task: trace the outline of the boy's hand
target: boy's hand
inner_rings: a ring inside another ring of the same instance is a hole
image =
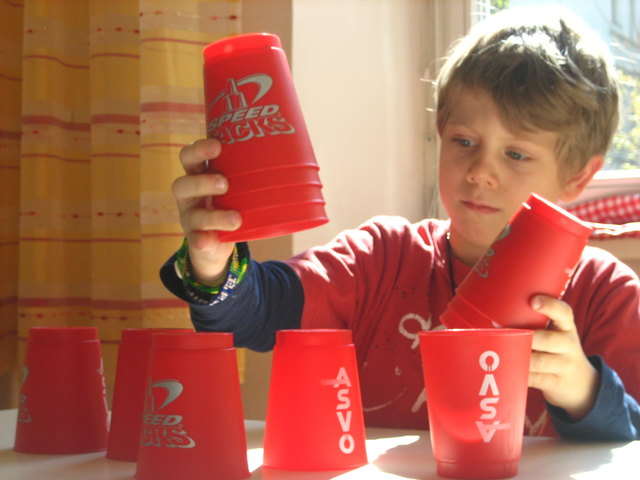
[[[180,160],[187,175],[178,178],[174,181],[172,189],[179,211],[180,221],[188,242],[191,273],[199,282],[214,286],[222,282],[226,274],[229,259],[234,247],[234,243],[223,243],[218,241],[216,230],[236,230],[242,222],[238,212],[217,210],[207,206],[210,196],[224,194],[228,188],[228,181],[223,175],[206,173],[206,160],[217,157],[221,151],[221,143],[214,139],[202,139],[182,148],[180,152]]]
[[[584,354],[576,328],[571,307],[566,303],[548,296],[538,295],[532,299],[531,307],[550,318],[551,322],[548,330],[538,330],[534,332],[529,378],[529,386],[540,389],[546,401],[553,405],[565,410],[572,419],[576,421],[586,416],[594,405],[599,384],[599,374]]]

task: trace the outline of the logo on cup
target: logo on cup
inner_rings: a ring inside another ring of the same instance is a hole
[[[27,405],[27,395],[21,393],[19,396],[19,405],[17,421],[25,423],[30,423],[32,420],[32,418]],[[28,366],[24,365],[23,368],[23,372],[22,385],[24,385],[29,374],[29,370]]]
[[[480,420],[475,422],[484,443],[490,443],[497,430],[506,430],[510,428],[509,423],[500,423],[497,419],[490,423],[483,421],[495,419],[497,412],[497,405],[500,399],[500,394],[494,374],[492,372],[496,371],[500,364],[500,357],[495,351],[484,351],[479,358],[479,365],[485,373],[478,396],[482,397],[479,403],[480,408],[483,412],[480,416]]]
[[[336,394],[337,403],[336,406],[336,414],[342,433],[338,441],[338,446],[341,452],[347,455],[352,453],[355,448],[355,442],[351,432],[351,427],[352,415],[350,393],[351,383],[345,367],[340,367],[336,377],[337,378],[324,381],[322,383],[332,386],[337,389]]]
[[[278,104],[262,104],[258,103],[271,89],[273,85],[273,79],[266,73],[257,73],[238,79],[229,78],[226,82],[226,87],[215,96],[208,107],[207,135],[212,138],[216,138],[224,144],[231,144],[269,135],[292,134],[296,131],[293,125],[283,117]]]
[[[149,380],[145,396],[145,404],[143,418],[143,431],[141,445],[145,446],[179,448],[194,448],[196,443],[183,428],[183,416],[177,415],[161,414],[162,410],[174,401],[183,393],[184,387],[179,381],[170,379],[155,381]],[[162,400],[161,404],[156,408],[156,400]]]

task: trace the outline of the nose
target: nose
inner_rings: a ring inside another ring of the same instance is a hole
[[[480,152],[469,166],[465,176],[466,180],[470,183],[487,188],[495,188],[498,183],[495,171],[486,153]]]

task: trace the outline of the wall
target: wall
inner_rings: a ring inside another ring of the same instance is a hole
[[[640,238],[621,238],[619,239],[597,240],[592,240],[588,243],[592,246],[598,247],[608,251],[633,269],[638,276],[640,276]]]
[[[293,245],[296,251],[327,241],[344,229],[354,227],[376,214],[396,214],[417,221],[425,216],[424,188],[425,174],[423,141],[426,135],[426,99],[429,88],[421,79],[426,64],[422,56],[425,32],[426,2],[411,0],[299,0],[293,2],[293,16],[292,71],[319,164],[330,223],[325,226],[295,235]]]
[[[416,221],[427,215],[427,185],[435,185],[435,169],[425,164],[425,142],[435,146],[433,132],[428,131],[426,109],[430,85],[420,80],[433,53],[424,49],[429,5],[445,1],[403,0],[242,0],[243,32],[268,31],[280,35],[291,66],[295,84],[319,165],[330,224],[316,229],[252,244],[255,259],[284,258],[307,247],[325,242],[344,229],[354,227],[375,214],[397,214]],[[245,414],[248,418],[264,418],[272,355],[248,352],[243,390]]]

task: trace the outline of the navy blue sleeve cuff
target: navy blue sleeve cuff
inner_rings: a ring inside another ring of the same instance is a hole
[[[635,399],[625,392],[624,386],[617,373],[608,366],[600,356],[592,356],[588,359],[600,374],[600,384],[595,404],[587,416],[580,420],[573,422],[564,410],[547,403],[547,407],[552,423],[560,437],[576,440],[611,441],[627,441],[640,439],[640,407]]]
[[[173,265],[175,258],[175,254],[161,268],[160,275],[163,283],[173,294],[189,303],[192,323],[197,331],[233,332],[235,346],[248,348],[258,351],[268,351],[274,347],[276,330],[300,328],[304,298],[302,283],[293,269],[285,263],[277,261],[259,262],[250,260],[243,280],[232,289],[224,300],[216,302],[216,297],[197,299],[176,273]],[[237,244],[241,255],[249,255],[248,247],[244,244]]]
[[[226,298],[228,291],[227,287],[218,294],[210,294],[192,287],[179,276],[177,270],[176,263],[177,251],[169,258],[161,268],[160,273],[160,278],[167,289],[179,298],[185,301],[191,305],[212,305],[222,301]],[[250,260],[250,251],[247,242],[241,242],[236,244],[239,256]],[[229,272],[224,282],[225,286],[229,284]]]

